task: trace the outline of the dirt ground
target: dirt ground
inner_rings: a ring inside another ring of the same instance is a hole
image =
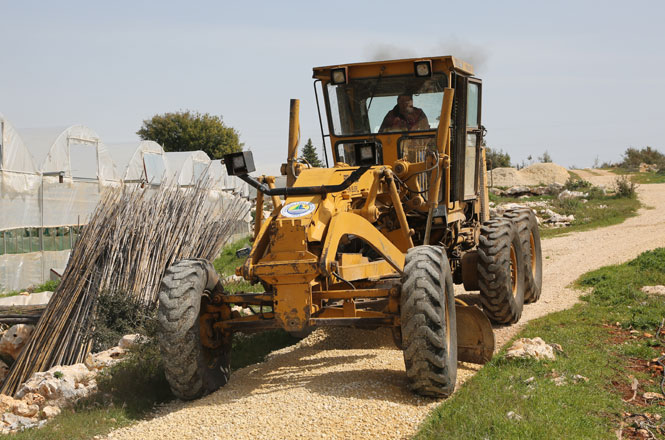
[[[389,333],[344,330],[329,334],[316,332],[295,346],[275,352],[263,363],[245,368],[236,372],[227,386],[202,399],[190,403],[175,402],[161,408],[154,418],[114,432],[108,436],[113,439],[237,439],[277,439],[310,438],[343,439],[366,438],[399,439],[410,437],[432,408],[442,402],[415,396],[407,391],[402,353],[394,348]],[[639,197],[646,206],[634,217],[619,225],[547,239],[542,243],[544,268],[542,297],[539,302],[525,306],[521,321],[517,325],[495,328],[498,346],[504,344],[529,320],[572,306],[578,299],[580,292],[567,287],[582,274],[599,267],[632,259],[644,251],[665,245],[665,184],[639,186]],[[576,171],[580,176],[597,184],[611,185],[616,176],[602,171]],[[476,366],[459,364],[458,387],[478,370]]]

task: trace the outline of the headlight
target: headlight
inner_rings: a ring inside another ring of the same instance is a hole
[[[414,69],[416,77],[428,77],[432,75],[432,68],[430,60],[425,60],[423,61],[416,61],[414,64]]]
[[[341,84],[345,84],[347,81],[346,68],[339,68],[337,69],[332,69],[331,74],[331,82],[336,85]]]
[[[377,164],[377,148],[376,143],[372,142],[366,142],[364,143],[359,143],[354,145],[355,155],[355,164],[359,166],[372,165]]]
[[[253,158],[253,155],[251,151],[242,151],[242,152],[226,154],[223,158],[223,162],[226,166],[228,176],[243,174],[248,174],[256,170],[255,169]]]

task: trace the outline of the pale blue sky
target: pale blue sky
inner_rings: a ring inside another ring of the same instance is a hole
[[[300,98],[303,143],[310,136],[318,147],[321,143],[311,78],[311,67],[388,57],[454,55],[473,63],[484,82],[483,123],[488,128],[487,145],[508,151],[515,162],[548,151],[555,161],[564,165],[591,166],[595,159],[616,161],[627,147],[649,145],[665,152],[662,126],[665,121],[665,31],[665,3],[660,1],[554,2],[519,1],[503,2],[380,1],[272,2],[73,1],[51,2],[1,0],[0,110],[17,128],[84,124],[96,130],[106,143],[132,141],[143,120],[157,113],[187,109],[222,115],[225,122],[240,131],[242,141],[253,150],[258,165],[275,173],[286,154],[289,98]]]

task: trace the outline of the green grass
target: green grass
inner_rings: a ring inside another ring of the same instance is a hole
[[[657,172],[647,172],[641,173],[622,168],[617,168],[616,167],[608,170],[614,173],[621,176],[625,175],[630,177],[631,181],[637,184],[654,184],[665,183],[665,172],[661,171]]]
[[[577,180],[582,180],[581,176],[577,173],[571,170],[568,170],[568,171],[570,178]]]
[[[103,373],[98,379],[100,392],[91,398],[77,403],[75,408],[65,410],[42,428],[38,430],[33,429],[11,435],[0,435],[0,439],[25,440],[37,438],[52,440],[91,439],[97,435],[104,435],[111,431],[131,424],[148,416],[156,405],[173,399],[163,371],[160,355],[156,343],[146,345],[129,355],[128,359]],[[231,359],[231,369],[236,370],[261,361],[272,351],[292,345],[298,340],[282,330],[273,330],[250,335],[234,335]],[[227,276],[235,273],[235,267],[240,265],[245,261],[235,257],[235,250],[249,245],[249,239],[246,238],[225,247],[214,264],[219,273]],[[224,287],[230,291],[254,289],[261,292],[261,285],[252,286],[247,283],[234,283]]]
[[[580,199],[574,199],[558,200],[555,196],[547,195],[529,197],[522,199],[507,197],[499,197],[490,193],[490,200],[498,204],[503,203],[522,203],[526,201],[548,201],[554,212],[564,215],[572,215],[576,218],[569,227],[559,228],[540,227],[541,238],[548,238],[572,232],[589,230],[621,223],[627,218],[635,216],[641,205],[637,198],[619,197],[612,195],[601,195],[596,191],[592,190],[587,203],[583,203]],[[586,193],[590,190],[580,189]]]
[[[541,228],[541,237],[546,238],[564,234],[571,232],[584,231],[613,225],[621,223],[626,219],[636,215],[641,205],[637,198],[624,198],[612,196],[601,196],[591,199],[586,203],[582,203],[580,199],[571,199],[560,201],[557,200],[553,205],[552,209],[556,212],[563,215],[574,215],[575,219],[569,227],[561,228]],[[607,208],[600,208],[604,205]]]
[[[665,172],[659,172],[657,173],[653,172],[646,173],[638,173],[631,175],[631,179],[634,183],[639,184],[654,184],[665,183]]]
[[[22,292],[26,291],[30,293],[37,293],[47,291],[55,291],[61,280],[49,280],[42,284],[36,286],[21,290],[11,291],[0,293],[0,297],[8,297],[17,295]]]
[[[665,314],[665,298],[647,295],[638,290],[642,285],[665,284],[665,248],[643,253],[636,260],[620,265],[603,268],[584,275],[578,282],[578,287],[590,289],[583,302],[568,310],[552,314],[530,322],[517,337],[540,337],[549,343],[559,343],[565,352],[552,361],[506,360],[504,349],[456,394],[434,410],[421,426],[416,439],[462,438],[479,439],[573,438],[598,439],[616,438],[614,431],[619,428],[623,412],[665,415],[665,407],[657,405],[640,406],[621,400],[630,396],[631,374],[639,381],[638,393],[658,390],[659,376],[651,376],[646,364],[665,349],[665,345],[653,336]],[[552,380],[555,375],[566,375],[567,385],[556,386]],[[522,420],[510,420],[507,415],[511,410],[519,415]],[[572,377],[578,373],[590,380],[574,382]],[[637,329],[637,336],[630,333],[628,329]]]

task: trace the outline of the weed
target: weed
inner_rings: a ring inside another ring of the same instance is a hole
[[[574,178],[572,175],[566,182],[564,186],[565,189],[571,191],[585,191],[591,189],[593,186],[591,182],[584,180],[578,177]]]
[[[154,309],[147,309],[139,303],[131,296],[119,291],[113,292],[106,291],[99,294],[95,317],[94,329],[92,333],[93,343],[93,353],[105,350],[116,345],[121,337],[127,334],[140,333],[150,337],[155,335],[157,322]]]
[[[615,179],[615,185],[616,197],[623,198],[635,198],[636,194],[637,184],[631,180],[626,176],[620,176]]]

